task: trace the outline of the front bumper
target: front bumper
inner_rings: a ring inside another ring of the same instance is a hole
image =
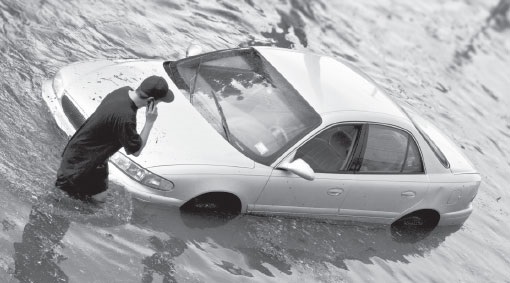
[[[179,199],[169,197],[165,195],[172,192],[165,192],[152,189],[137,182],[128,176],[119,169],[110,161],[109,169],[110,169],[109,179],[121,185],[132,194],[132,196],[140,200],[149,202],[175,206],[180,206],[185,202]],[[47,80],[43,82],[42,89],[42,96],[55,120],[58,126],[69,136],[73,135],[76,130],[67,117],[61,105],[61,99],[54,93],[51,80]]]
[[[469,207],[463,210],[453,212],[441,214],[440,216],[440,220],[438,224],[438,226],[459,225],[463,224],[471,214],[473,210],[472,204],[470,202]]]

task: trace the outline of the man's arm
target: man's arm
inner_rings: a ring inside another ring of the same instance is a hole
[[[138,156],[139,156],[146,144],[151,130],[153,125],[153,122],[150,122],[146,120],[145,124],[140,134],[140,135],[142,142],[140,149],[136,152],[135,152],[131,155]]]
[[[158,115],[157,110],[156,103],[154,102],[150,102],[146,109],[146,119],[145,124],[140,134],[140,135],[142,142],[140,149],[136,152],[133,153],[134,156],[139,156],[146,144],[148,140],[150,132],[152,128],[154,123],[156,120]]]

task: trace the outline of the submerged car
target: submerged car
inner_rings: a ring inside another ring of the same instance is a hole
[[[122,149],[111,158],[111,178],[121,183],[137,198],[147,201],[167,204],[183,208],[198,207],[246,213],[309,216],[392,224],[399,223],[428,227],[462,224],[472,212],[472,203],[482,179],[470,162],[450,140],[428,121],[396,104],[368,77],[342,60],[298,51],[268,47],[251,47],[198,54],[175,61],[142,60],[98,61],[75,63],[61,69],[52,80],[43,83],[43,96],[58,124],[68,135],[72,135],[110,91],[127,85],[135,87],[148,75],[164,76],[175,95],[174,103],[159,103],[159,115],[144,152],[139,157],[127,156]],[[138,113],[139,128],[144,124],[144,114],[143,108]]]

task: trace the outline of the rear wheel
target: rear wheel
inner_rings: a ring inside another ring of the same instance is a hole
[[[415,242],[420,240],[424,238],[436,227],[438,223],[440,218],[439,213],[434,210],[430,210],[421,210],[413,212],[402,217],[396,221],[391,225],[391,232],[394,239],[401,242]]]

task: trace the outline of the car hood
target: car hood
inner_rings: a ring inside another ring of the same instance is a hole
[[[130,61],[123,62],[98,61],[72,65],[62,70],[62,76],[69,81],[70,77],[76,77],[71,84],[67,83],[65,93],[86,117],[90,116],[95,110],[105,95],[118,88],[125,86],[131,86],[134,90],[146,76],[157,75],[166,78],[170,89],[174,92],[175,98],[172,103],[158,103],[158,117],[153,127],[147,144],[142,153],[139,157],[129,156],[136,162],[146,168],[183,164],[184,165],[207,165],[241,167],[250,168],[254,167],[254,161],[243,155],[225,140],[195,109],[170,79],[163,68],[163,61]],[[140,133],[145,121],[145,108],[140,108],[137,114],[137,128]],[[80,69],[86,71],[80,73]]]

